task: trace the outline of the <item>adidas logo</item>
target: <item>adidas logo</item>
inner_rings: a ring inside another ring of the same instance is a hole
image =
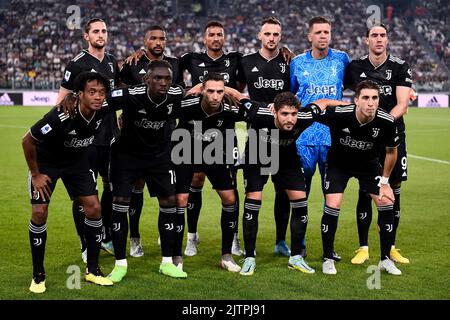
[[[205,67],[205,63],[202,62],[202,63],[197,66],[201,67]]]
[[[138,111],[138,113],[145,114],[147,114],[145,110],[146,109],[142,109]]]
[[[76,135],[77,134],[75,130],[73,130],[69,132],[68,135]]]
[[[94,69],[91,69],[91,72],[98,72]]]
[[[308,71],[305,70],[303,73],[303,76],[309,76],[310,75]]]
[[[142,70],[138,73],[141,74],[146,74],[146,71],[144,69],[140,69]]]
[[[363,71],[360,75],[360,78],[367,78],[367,77]]]
[[[12,101],[7,93],[4,93],[0,98],[0,105],[14,105],[14,102]]]
[[[434,98],[432,98],[426,103],[426,107],[441,107],[441,105],[435,96],[432,97]]]
[[[253,72],[259,72],[259,70],[256,66],[250,71]]]
[[[345,128],[341,131],[348,133],[350,133],[350,130],[347,128]]]
[[[402,177],[406,177],[407,175],[407,173],[405,172],[403,172]]]

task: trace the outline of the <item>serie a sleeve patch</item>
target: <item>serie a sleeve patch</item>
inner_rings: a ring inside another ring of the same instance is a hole
[[[65,71],[65,73],[64,77],[65,81],[69,81],[71,74],[71,72],[69,71]]]
[[[114,99],[114,97],[119,97],[123,96],[123,90],[121,89],[119,90],[114,90],[111,95]]]
[[[40,130],[40,132],[44,135],[48,133],[52,130],[52,127],[48,124],[44,125]]]

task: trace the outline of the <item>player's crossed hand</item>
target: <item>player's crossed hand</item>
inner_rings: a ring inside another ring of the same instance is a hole
[[[395,198],[392,189],[389,184],[381,184],[379,192],[379,198],[378,198],[381,202],[383,199],[381,198],[385,197],[389,200],[393,202],[395,202]]]

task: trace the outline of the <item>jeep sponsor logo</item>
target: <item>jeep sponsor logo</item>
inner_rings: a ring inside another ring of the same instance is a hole
[[[40,103],[46,103],[46,104],[50,102],[50,97],[46,96],[39,96],[35,95],[31,98],[31,102]]]
[[[324,85],[320,86],[316,85],[312,85],[306,90],[307,94],[312,95],[335,95],[337,94],[337,90],[336,85]]]
[[[262,77],[258,77],[258,82],[256,82],[254,83],[254,87],[258,89],[265,88],[271,88],[277,90],[282,90],[284,87],[284,81],[280,79],[265,79]]]
[[[142,119],[134,122],[134,125],[139,128],[148,129],[158,130],[162,128],[165,125],[166,121],[151,121],[145,118]]]
[[[295,139],[279,139],[275,137],[273,137],[269,135],[263,136],[265,135],[261,135],[260,138],[263,141],[267,143],[268,143],[281,146],[288,146],[294,143],[295,141]]]
[[[71,140],[67,141],[64,142],[64,146],[70,148],[82,148],[87,147],[92,144],[94,137],[95,136],[93,136],[83,139],[72,138]]]
[[[349,136],[346,136],[345,139],[343,138],[340,139],[340,143],[343,145],[346,145],[352,148],[356,148],[361,150],[365,150],[372,149],[373,145],[373,142],[359,141],[353,139]]]
[[[210,142],[214,140],[221,134],[220,131],[212,129],[210,129],[203,133],[196,131],[193,132],[193,138],[197,140],[205,141],[206,142]]]

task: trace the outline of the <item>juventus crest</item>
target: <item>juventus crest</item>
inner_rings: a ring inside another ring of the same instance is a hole
[[[386,70],[386,80],[390,80],[392,76],[392,70],[388,70],[390,69]]]
[[[281,69],[281,73],[283,73],[283,75],[286,71],[286,64],[282,63],[279,64],[279,65]]]
[[[372,137],[375,138],[378,136],[379,132],[380,129],[378,128],[372,128],[373,132]]]

